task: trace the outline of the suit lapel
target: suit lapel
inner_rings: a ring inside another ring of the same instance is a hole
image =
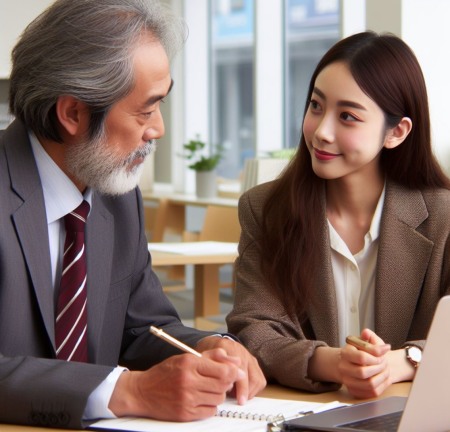
[[[20,122],[16,121],[4,132],[5,150],[11,181],[11,187],[14,193],[10,200],[16,204],[12,216],[19,241],[22,247],[26,263],[43,321],[50,340],[54,348],[54,291],[51,276],[51,269],[46,212],[42,188],[34,157],[26,130]],[[101,197],[94,193],[92,211],[88,218],[86,242],[87,246],[88,272],[88,323],[89,333],[88,340],[90,356],[97,357],[95,348],[100,337],[101,324],[105,311],[109,290],[113,251],[113,239],[114,221],[113,217],[104,205]]]
[[[421,193],[413,190],[408,190],[398,185],[388,183],[384,208],[381,223],[381,228],[376,277],[375,318],[375,331],[383,338],[394,346],[399,346],[405,340],[413,318],[416,305],[434,244],[415,229],[428,217],[428,212]]]
[[[19,122],[15,121],[5,132],[4,138],[5,142],[5,152],[8,163],[11,181],[11,187],[15,194],[14,200],[18,201],[16,207],[12,214],[13,219],[18,238],[22,248],[28,270],[44,324],[50,339],[54,345],[54,295],[52,286],[50,256],[44,199],[38,171],[36,166],[26,130]]]
[[[92,210],[87,222],[86,249],[87,247],[87,272],[88,278],[87,287],[88,299],[87,303],[88,307],[88,341],[90,361],[96,362],[98,353],[97,347],[102,346],[101,337],[102,324],[108,298],[111,279],[111,272],[114,242],[114,218],[104,205],[101,196],[95,193],[93,194]]]

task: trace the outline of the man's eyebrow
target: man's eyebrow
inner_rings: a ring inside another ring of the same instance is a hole
[[[357,109],[366,111],[368,109],[362,105],[356,102],[348,100],[341,100],[336,103],[340,107],[351,107]],[[325,100],[327,99],[325,95],[321,90],[316,87],[315,86],[312,92],[316,94],[321,98]]]
[[[166,93],[162,95],[155,95],[148,98],[145,104],[146,106],[150,106],[163,99],[168,95],[173,87],[174,83],[173,79],[171,79],[171,82],[169,87]]]

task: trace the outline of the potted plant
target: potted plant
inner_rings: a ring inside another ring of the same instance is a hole
[[[216,168],[223,156],[223,148],[219,146],[209,154],[207,152],[207,144],[200,139],[200,135],[196,135],[196,137],[183,145],[183,157],[189,162],[188,167],[196,172],[196,193],[199,198],[208,198],[216,195]]]

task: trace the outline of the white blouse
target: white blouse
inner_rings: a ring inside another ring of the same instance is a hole
[[[382,211],[384,206],[385,192],[384,188],[378,202],[369,230],[365,236],[363,249],[353,256],[346,244],[342,239],[329,221],[328,222],[330,237],[332,267],[336,292],[338,314],[339,336],[340,345],[344,347],[346,335],[359,335],[363,328],[374,329],[375,275],[378,251],[378,241]]]

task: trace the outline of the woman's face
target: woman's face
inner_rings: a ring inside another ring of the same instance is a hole
[[[321,178],[330,180],[339,179],[350,176],[359,176],[367,172],[379,169],[378,161],[380,152],[385,144],[385,119],[381,108],[361,90],[351,74],[347,65],[341,61],[329,65],[320,72],[315,82],[309,106],[303,122],[303,132],[312,160],[312,166],[315,173]]]

